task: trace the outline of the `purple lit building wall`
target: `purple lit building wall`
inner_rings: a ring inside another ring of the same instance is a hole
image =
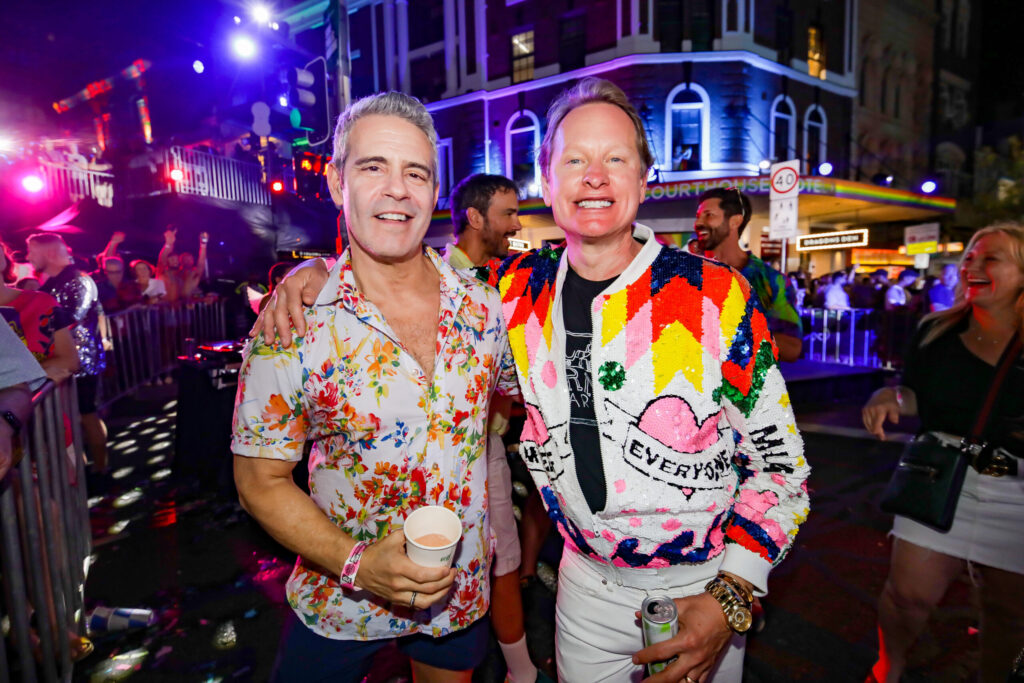
[[[387,0],[349,3],[353,98],[394,87],[424,99],[435,118],[441,143],[442,196],[462,176],[481,171],[510,175],[519,183],[523,197],[539,196],[539,175],[532,156],[544,132],[544,114],[553,97],[576,80],[589,75],[608,78],[620,85],[640,110],[657,160],[658,181],[760,174],[762,160],[802,159],[809,173],[827,159],[841,176],[849,172],[851,115],[855,100],[856,0],[825,3],[807,1],[703,0],[696,2],[665,0],[598,0],[586,3],[569,0]]]

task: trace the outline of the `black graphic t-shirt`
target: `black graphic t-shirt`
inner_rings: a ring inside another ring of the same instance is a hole
[[[571,404],[570,429],[570,441],[575,460],[577,477],[584,496],[592,512],[603,510],[606,502],[606,485],[600,451],[598,427],[594,410],[591,365],[592,318],[591,309],[593,299],[612,283],[616,278],[603,281],[592,281],[582,278],[570,267],[567,272],[562,292],[563,321],[566,329],[566,374]]]

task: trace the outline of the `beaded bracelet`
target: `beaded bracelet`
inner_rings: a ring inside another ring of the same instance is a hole
[[[354,583],[361,559],[364,552],[370,545],[366,542],[357,542],[354,546],[343,566],[340,576],[339,581],[342,588],[355,589]]]

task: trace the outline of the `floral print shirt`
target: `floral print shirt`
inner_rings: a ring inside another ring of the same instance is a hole
[[[287,349],[266,345],[258,335],[248,346],[240,375],[231,450],[241,456],[301,461],[305,441],[313,441],[309,464],[309,485],[312,498],[330,519],[356,540],[375,542],[401,526],[409,513],[423,505],[442,505],[456,512],[463,521],[463,536],[453,563],[458,572],[448,597],[428,610],[410,612],[366,591],[343,591],[338,582],[339,567],[325,570],[299,558],[286,586],[288,602],[307,626],[324,637],[349,640],[372,640],[421,633],[439,637],[468,626],[484,615],[489,607],[489,574],[492,545],[486,493],[486,419],[493,390],[511,394],[519,391],[496,290],[470,276],[458,273],[429,248],[424,251],[439,272],[441,301],[434,369],[430,379],[398,339],[376,306],[359,293],[347,251],[340,257],[314,307],[306,309],[307,333]]]

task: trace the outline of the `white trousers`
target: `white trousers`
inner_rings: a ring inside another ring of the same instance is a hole
[[[623,569],[601,565],[566,547],[560,567],[556,612],[556,654],[559,679],[564,683],[613,683],[638,682],[645,678],[644,667],[632,664],[632,656],[644,647],[640,624],[634,614],[647,596],[685,597],[702,593],[706,582],[716,576],[722,556],[699,566],[671,567],[663,570]],[[740,683],[742,678],[745,638],[734,634],[708,679],[716,683]]]
[[[493,570],[494,576],[502,576],[518,570],[521,563],[521,549],[518,534],[518,529],[513,510],[512,495],[512,479],[504,444],[500,435],[492,432],[488,434],[487,447],[488,472],[487,481],[490,525],[495,539],[495,556]]]

